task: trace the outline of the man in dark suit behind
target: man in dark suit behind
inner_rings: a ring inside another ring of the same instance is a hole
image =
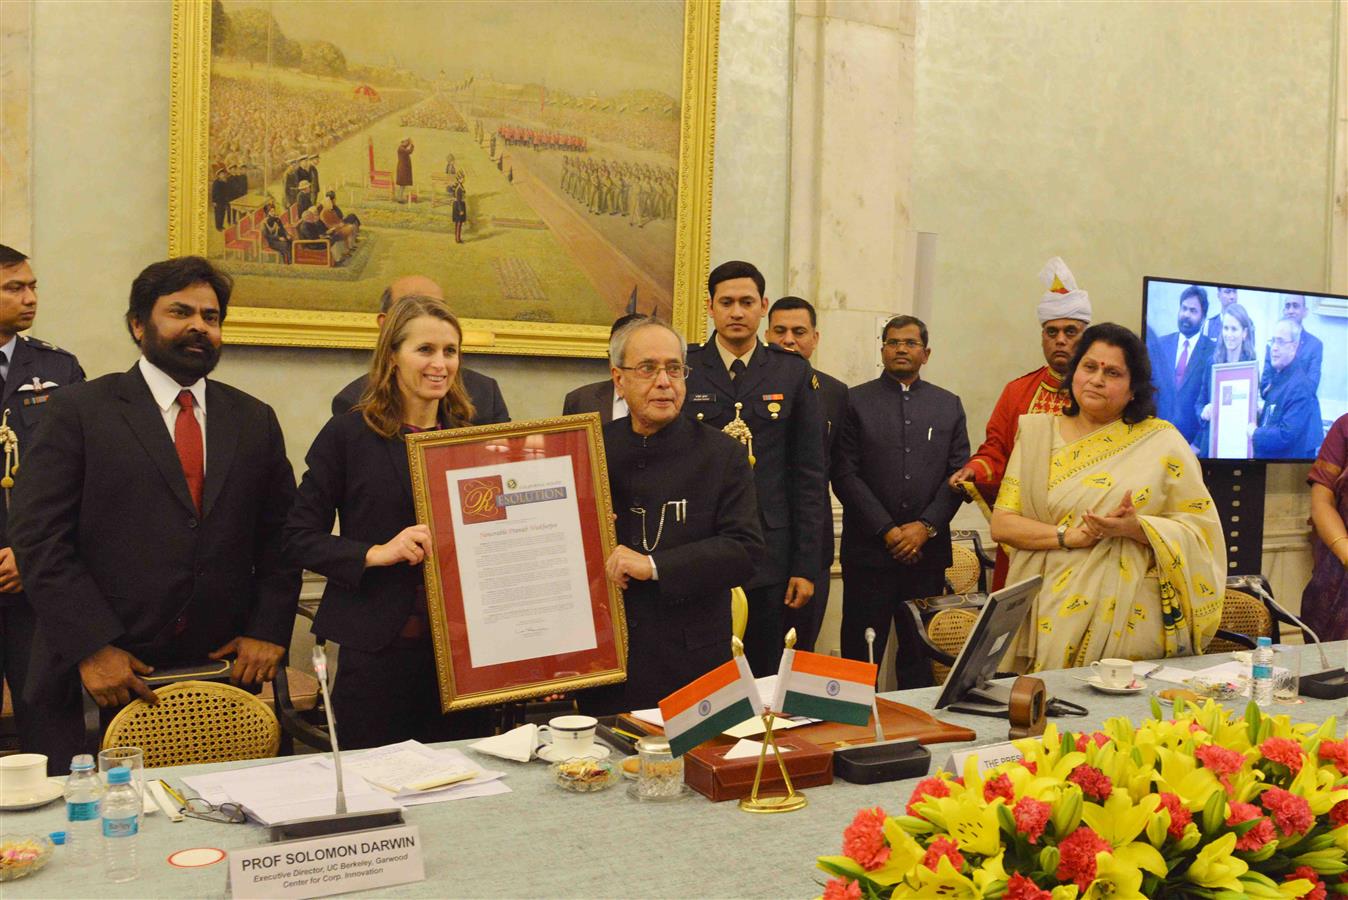
[[[833,486],[844,508],[841,553],[844,586],[841,649],[844,658],[867,660],[866,628],[876,629],[876,662],[883,658],[891,620],[898,636],[896,670],[900,690],[931,684],[931,670],[924,658],[915,624],[903,607],[904,601],[944,593],[944,573],[952,558],[949,524],[962,500],[944,484],[969,459],[966,416],[958,396],[918,378],[930,354],[926,324],[911,316],[898,316],[885,325],[882,349],[884,372],[878,379],[853,388],[833,467]]]
[[[289,644],[301,573],[282,559],[282,529],[296,490],[279,423],[271,407],[236,389],[205,377],[216,365],[232,282],[202,257],[182,257],[149,265],[134,281],[125,321],[143,356],[129,371],[67,388],[55,395],[23,464],[24,474],[14,493],[10,522],[16,557],[39,622],[27,687],[35,709],[55,724],[52,742],[41,748],[61,769],[80,748],[81,700],[67,674],[73,671],[101,707],[121,706],[136,696],[158,702],[140,677],[156,668],[234,656],[234,681],[251,686],[271,680]]]
[[[460,376],[474,407],[473,426],[510,422],[509,413],[498,384],[493,378],[462,367]],[[409,295],[418,294],[444,300],[443,292],[438,284],[427,276],[410,275],[398,278],[385,289],[381,297],[377,320],[381,328],[390,308],[395,301]],[[332,415],[341,415],[351,410],[359,401],[368,383],[368,372],[351,382],[335,395],[332,402]]]
[[[1268,379],[1257,427],[1249,426],[1255,456],[1262,459],[1315,459],[1324,437],[1320,406],[1314,386],[1304,367],[1297,364],[1306,335],[1296,318],[1286,316],[1275,324],[1268,354],[1272,376]]]
[[[562,415],[570,415],[593,411],[600,415],[602,424],[606,425],[614,419],[628,415],[628,408],[625,400],[614,384],[613,380],[609,378],[604,380],[580,386],[567,394],[564,400]],[[610,340],[626,324],[647,317],[637,313],[628,313],[615,320],[610,330]]]
[[[1195,285],[1187,288],[1181,293],[1177,324],[1178,330],[1160,337],[1156,342],[1152,360],[1154,384],[1157,390],[1157,415],[1173,424],[1190,444],[1194,441],[1202,424],[1198,417],[1197,401],[1203,385],[1210,376],[1215,343],[1203,336],[1202,331],[1208,308],[1207,290]]]
[[[731,260],[716,267],[708,277],[708,312],[716,327],[706,344],[688,349],[689,374],[682,414],[720,429],[747,430],[753,436],[749,450],[766,552],[745,587],[749,608],[744,654],[758,677],[776,672],[782,651],[782,609],[806,606],[812,598],[819,568],[821,524],[828,514],[827,480],[824,468],[823,421],[809,363],[795,353],[757,341],[757,329],[768,309],[763,276],[751,263]]]
[[[820,575],[814,580],[815,590],[810,602],[802,607],[785,609],[783,617],[784,630],[797,629],[797,649],[813,651],[827,606],[830,592],[830,571],[835,555],[835,535],[831,502],[820,524]],[[796,353],[811,361],[820,339],[815,309],[809,302],[799,297],[788,296],[777,299],[769,309],[766,341]],[[825,427],[825,472],[830,465],[845,416],[848,400],[848,388],[845,383],[815,368],[811,383],[820,401]]]

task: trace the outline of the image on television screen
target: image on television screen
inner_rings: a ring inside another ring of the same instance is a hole
[[[1174,424],[1201,459],[1312,462],[1331,424],[1348,410],[1348,297],[1271,288],[1155,277],[1144,278],[1144,334],[1151,361],[1158,416]]]

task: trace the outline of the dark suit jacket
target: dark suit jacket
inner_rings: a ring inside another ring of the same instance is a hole
[[[416,523],[406,445],[400,438],[385,439],[370,429],[356,411],[334,416],[319,433],[305,458],[307,467],[285,530],[286,555],[295,565],[315,571],[329,579],[312,628],[314,635],[369,652],[382,650],[392,642],[414,608],[415,597],[424,590],[422,567],[406,565],[364,568],[365,553],[371,546],[388,541],[404,528]],[[341,535],[331,534],[335,516],[340,520]]]
[[[600,415],[602,424],[607,425],[613,418],[612,413],[615,391],[612,379],[581,386],[569,392],[564,399],[563,415],[570,415],[594,411]]]
[[[1179,331],[1159,337],[1151,357],[1153,382],[1157,390],[1157,415],[1175,425],[1187,442],[1192,443],[1197,437],[1201,424],[1196,411],[1196,405],[1203,386],[1209,380],[1215,344],[1199,333],[1193,337],[1184,377],[1179,385],[1175,385],[1175,365],[1180,339]]]
[[[603,428],[618,542],[655,559],[658,580],[631,581],[623,596],[629,639],[626,708],[647,708],[731,657],[730,588],[748,581],[764,549],[746,453],[740,443],[708,426],[681,417],[646,439],[633,433],[630,418],[617,419]],[[682,521],[668,501],[684,501]],[[632,508],[648,510],[644,518]]]
[[[825,444],[826,472],[830,471],[847,412],[849,389],[845,383],[819,370],[815,370],[816,390],[820,401],[826,432]],[[827,503],[821,535],[822,544],[821,553],[822,566],[825,572],[830,568],[835,557],[834,530],[831,503]]]
[[[300,582],[300,570],[284,561],[280,533],[294,497],[294,481],[278,420],[270,406],[230,386],[208,380],[206,398],[206,467],[202,513],[193,504],[172,439],[138,366],[57,392],[24,460],[10,513],[11,535],[20,571],[40,624],[28,692],[36,696],[100,647],[113,643],[153,665],[199,660],[238,634],[289,646]]]
[[[1313,392],[1318,392],[1321,376],[1323,353],[1323,341],[1303,329],[1300,346],[1291,367],[1300,369],[1307,377]],[[1266,395],[1274,377],[1270,354],[1266,354],[1263,370],[1261,374],[1261,392]]]
[[[1258,425],[1252,436],[1254,452],[1257,457],[1312,460],[1317,457],[1324,435],[1320,406],[1314,387],[1306,373],[1296,365],[1295,359],[1292,364],[1281,371],[1275,371],[1269,383]]]
[[[941,572],[951,564],[950,523],[962,500],[946,486],[946,480],[970,458],[965,414],[959,396],[919,379],[905,392],[898,381],[884,374],[877,379],[850,389],[849,405],[833,468],[833,485],[844,510],[841,550],[842,565],[905,571]],[[891,558],[882,537],[891,525],[901,525],[921,519],[936,527],[938,534],[927,542],[917,564],[903,564]]]
[[[817,578],[820,558],[821,521],[829,514],[823,440],[824,426],[808,360],[795,353],[759,343],[745,372],[732,381],[717,350],[714,333],[706,345],[688,347],[689,378],[682,414],[720,429],[735,418],[737,402],[742,404],[740,415],[753,433],[753,451],[756,458],[753,474],[767,554],[759,561],[753,578],[745,587],[752,588],[785,583],[789,577]]]
[[[471,425],[481,425],[505,423],[510,421],[509,413],[498,384],[492,377],[464,368],[459,371],[465,388],[474,406],[475,412]],[[354,380],[333,397],[332,414],[338,416],[350,411],[360,399],[368,382],[368,373]]]

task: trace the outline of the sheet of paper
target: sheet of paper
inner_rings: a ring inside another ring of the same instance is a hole
[[[435,771],[474,771],[472,777],[444,787],[426,791],[408,791],[395,794],[398,805],[420,805],[511,792],[510,788],[499,781],[505,776],[502,772],[484,770],[461,751],[453,748],[432,748],[413,739],[401,743],[345,755],[343,759],[345,772],[354,771],[365,763],[379,764],[390,759],[405,759],[410,755],[422,759],[428,767]],[[330,757],[323,756],[320,763],[330,771],[332,765]]]
[[[747,738],[762,734],[766,731],[761,717],[754,717],[722,732],[728,736],[738,738]],[[810,719],[797,719],[774,718],[773,724],[774,732],[786,730],[817,721]]]
[[[1157,668],[1155,664],[1145,664],[1143,675],[1150,680],[1179,684],[1183,684],[1195,674],[1191,671],[1171,666],[1161,666]]]
[[[749,757],[756,757],[762,752],[763,742],[741,739],[725,754],[724,759],[735,759]],[[779,746],[779,750],[784,754],[792,751],[792,748]],[[771,749],[769,749],[769,759],[772,759]]]
[[[239,804],[252,818],[264,824],[332,813],[335,809],[336,789],[334,774],[326,757],[315,756],[279,763],[186,777],[183,782],[199,795],[215,803],[232,802]],[[361,778],[347,777],[344,787],[348,811],[362,811],[387,808],[401,805],[387,794],[372,787]]]
[[[496,464],[446,473],[472,666],[481,667],[593,649],[597,646],[571,458],[559,457]]]
[[[347,769],[360,775],[373,785],[392,792],[398,796],[446,787],[475,777],[478,769],[470,763],[458,765],[448,764],[436,758],[418,753],[411,749],[388,748],[354,757],[347,762]]]

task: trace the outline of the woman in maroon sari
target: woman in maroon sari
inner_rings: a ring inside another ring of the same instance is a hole
[[[1348,529],[1344,526],[1348,515],[1348,413],[1335,421],[1323,443],[1308,478],[1311,489],[1311,516],[1314,529],[1313,548],[1314,571],[1302,597],[1302,617],[1323,641],[1348,639]]]

